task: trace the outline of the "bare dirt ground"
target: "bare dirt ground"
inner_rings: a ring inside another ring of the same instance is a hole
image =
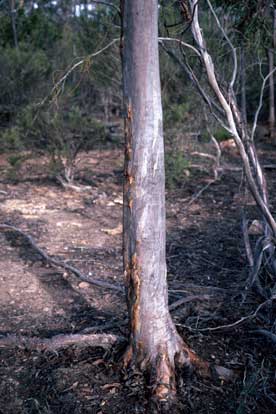
[[[271,398],[275,373],[275,347],[264,339],[256,336],[253,331],[263,321],[257,317],[233,328],[211,331],[199,331],[205,328],[228,324],[254,312],[260,301],[250,293],[243,302],[241,294],[248,272],[241,232],[241,206],[245,203],[257,219],[254,203],[249,197],[246,201],[240,191],[240,172],[226,172],[186,209],[187,201],[206,184],[210,176],[195,171],[181,187],[167,192],[167,249],[170,302],[192,295],[202,297],[176,309],[173,313],[173,317],[186,341],[199,355],[209,361],[237,371],[237,379],[229,384],[219,380],[206,380],[185,374],[179,384],[179,400],[175,408],[174,413],[237,413],[270,413],[274,410]],[[82,154],[78,170],[78,182],[91,188],[81,192],[64,190],[48,178],[45,172],[45,162],[42,158],[26,162],[17,182],[13,183],[6,179],[8,165],[3,155],[0,161],[0,222],[14,225],[31,235],[38,245],[50,255],[76,267],[87,275],[114,283],[123,283],[121,242],[122,196],[122,150],[104,150]],[[88,347],[71,346],[58,351],[31,351],[23,347],[0,349],[0,413],[9,414],[146,413],[154,412],[154,408],[148,404],[148,390],[138,372],[122,372],[119,362],[120,350],[110,352]],[[125,298],[122,293],[91,286],[65,271],[49,266],[16,232],[0,232],[0,335],[11,333],[30,336],[50,337],[58,333],[72,333],[93,327],[95,331],[127,335]],[[275,192],[275,170],[268,170],[269,186]],[[273,153],[264,153],[267,162],[272,162]]]

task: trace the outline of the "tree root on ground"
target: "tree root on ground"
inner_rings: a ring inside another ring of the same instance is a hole
[[[151,396],[155,399],[161,402],[174,400],[176,393],[176,383],[175,368],[185,368],[189,370],[192,368],[191,361],[189,357],[188,348],[176,353],[175,349],[168,351],[168,347],[160,347],[156,355],[147,355],[140,349],[135,352],[133,350],[133,346],[129,345],[122,359],[124,368],[137,369],[144,374],[147,379],[148,377],[148,386],[151,391]],[[203,374],[205,371],[203,368]]]
[[[9,347],[16,347],[42,351],[56,351],[67,346],[73,345],[84,346],[100,347],[105,349],[109,349],[116,343],[123,342],[125,338],[112,334],[84,334],[81,333],[77,334],[61,334],[54,336],[51,338],[44,338],[23,336],[14,334],[10,334],[5,336],[0,336],[0,348]]]
[[[0,224],[0,231],[3,230],[12,231],[20,235],[26,239],[32,248],[40,254],[40,255],[47,263],[57,267],[60,267],[72,273],[80,279],[90,284],[103,288],[114,290],[121,292],[124,292],[124,288],[121,286],[107,282],[101,280],[93,279],[81,273],[78,269],[59,260],[55,259],[51,257],[38,246],[37,245],[31,236],[27,234],[20,229],[14,226],[6,224]]]
[[[175,350],[170,350],[165,346],[159,349],[158,353],[150,357],[146,355],[141,354],[141,350],[138,350],[138,355],[134,353],[132,345],[129,345],[122,359],[124,368],[137,368],[149,378],[149,386],[153,398],[159,401],[167,401],[174,400],[176,395],[177,383],[176,372],[183,372],[183,370],[194,372],[199,376],[203,378],[213,378],[228,382],[234,381],[238,375],[233,370],[220,366],[214,365],[202,360],[181,338]]]

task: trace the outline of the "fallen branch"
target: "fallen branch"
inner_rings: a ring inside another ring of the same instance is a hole
[[[189,283],[185,283],[185,288],[181,289],[169,289],[169,292],[176,293],[184,293],[190,290],[207,290],[216,292],[216,294],[219,293],[229,295],[229,293],[233,293],[233,294],[237,293],[237,291],[233,289],[226,289],[218,287],[206,285],[206,286],[197,285]]]
[[[75,184],[73,184],[73,181],[69,182],[63,179],[62,176],[58,175],[59,176],[56,176],[57,181],[60,183],[65,190],[70,190],[75,191],[80,193],[81,192],[90,191],[91,189],[91,187],[89,186],[79,186]]]
[[[88,327],[82,330],[83,335],[84,334],[91,333],[97,331],[99,332],[100,331],[108,330],[116,328],[120,328],[127,325],[128,323],[128,319],[124,319],[116,322],[110,322],[100,325],[96,326]]]
[[[276,334],[273,333],[265,329],[257,329],[259,330],[255,330],[251,332],[262,335],[266,337],[269,341],[273,343],[274,346],[276,346]]]
[[[186,204],[184,208],[184,211],[188,209],[188,207],[196,201],[202,194],[205,191],[213,184],[216,182],[216,179],[214,179],[210,181],[204,186],[196,193],[194,194]]]
[[[13,334],[11,334],[4,336],[0,336],[0,348],[7,347],[16,347],[29,349],[33,349],[41,351],[55,351],[70,345],[85,346],[100,347],[106,349],[110,349],[115,343],[124,342],[126,338],[112,334],[99,334],[89,333],[98,330],[104,330],[119,326],[125,326],[128,324],[128,320],[126,319],[117,323],[112,322],[101,326],[97,326],[84,329],[82,332],[75,334],[60,334],[50,338],[45,338],[31,337]],[[207,300],[211,297],[208,295],[195,295],[182,298],[173,303],[169,307],[170,311],[172,311],[184,304],[193,301],[202,301]]]
[[[236,166],[227,164],[223,164],[222,166],[218,168],[218,170],[224,172],[222,171],[239,172],[243,171],[243,168],[241,167]],[[276,169],[276,164],[265,164],[261,167],[264,169],[273,170],[271,169]]]
[[[110,334],[63,334],[57,335],[51,338],[46,338],[30,337],[13,334],[10,334],[6,336],[0,336],[0,348],[7,347],[15,347],[31,349],[42,351],[46,350],[53,351],[72,345],[85,346],[100,347],[105,349],[109,349],[117,342],[121,342],[125,339],[116,335]]]
[[[205,301],[210,299],[210,296],[208,295],[192,295],[180,299],[174,302],[169,306],[169,310],[172,311],[176,309],[181,306],[190,302],[197,301]]]
[[[204,153],[196,151],[192,152],[191,153],[192,156],[196,156],[210,159],[214,161],[216,161],[216,156],[213,155],[208,153]]]
[[[79,270],[72,266],[51,257],[38,246],[30,235],[27,234],[20,229],[14,226],[6,224],[0,224],[0,230],[8,230],[13,231],[19,234],[25,238],[29,243],[33,249],[37,251],[44,260],[48,263],[55,266],[60,267],[71,272],[80,279],[92,285],[100,287],[118,291],[120,292],[124,292],[123,287],[107,282],[96,279],[92,279],[89,277],[81,273]]]

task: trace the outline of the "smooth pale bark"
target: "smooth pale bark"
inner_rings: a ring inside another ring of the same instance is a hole
[[[196,360],[195,354],[189,351],[178,334],[169,314],[168,305],[168,293],[166,273],[165,240],[165,186],[164,153],[158,45],[158,0],[126,0],[124,4],[123,17],[123,37],[122,41],[125,113],[124,227],[124,270],[127,288],[127,296],[130,324],[130,347],[125,356],[125,363],[132,362],[142,369],[148,369],[153,373],[152,380],[156,385],[155,394],[162,398],[175,390],[174,372],[176,360],[187,365]]]
[[[275,78],[273,73],[269,78],[269,129],[270,137],[274,140],[276,137],[275,114],[275,89],[274,82]],[[273,70],[275,66],[275,60],[274,56],[276,47],[276,11],[273,6],[272,10],[273,34],[272,42],[272,46],[273,47],[268,50],[268,59],[269,73],[272,73]]]
[[[273,74],[272,74],[269,79],[269,133],[271,138],[274,139],[275,137],[275,103],[274,82],[274,78]],[[274,50],[269,48],[268,53],[269,73],[273,72],[274,66]]]
[[[246,88],[246,83],[245,56],[245,49],[243,44],[242,43],[241,50],[240,60],[241,72],[241,106],[242,120],[244,124],[244,125],[246,129],[247,123],[247,107]]]

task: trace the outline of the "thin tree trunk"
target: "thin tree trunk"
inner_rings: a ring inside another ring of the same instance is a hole
[[[130,347],[125,356],[125,363],[133,362],[141,369],[149,369],[156,387],[155,394],[162,399],[175,391],[175,360],[187,364],[196,361],[195,355],[189,351],[178,334],[170,316],[168,308],[168,293],[166,273],[165,240],[165,213],[164,154],[159,64],[157,22],[158,18],[158,0],[126,0],[124,6],[123,68],[125,106],[126,110],[125,127],[124,240],[124,273],[126,278],[128,307],[130,322]]]
[[[15,0],[10,0],[10,9],[11,19],[13,35],[14,43],[15,48],[18,49],[18,38],[17,34],[16,19],[16,13],[15,4]]]
[[[271,138],[274,139],[275,135],[275,103],[274,82],[274,78],[273,74],[272,74],[269,79],[269,133]],[[274,67],[274,50],[270,48],[268,51],[269,74],[273,71]]]
[[[246,81],[245,62],[245,51],[244,46],[242,43],[241,50],[240,62],[241,70],[241,104],[242,120],[245,127],[246,127],[247,123],[247,108],[246,89]]]
[[[270,138],[274,140],[276,138],[275,121],[275,97],[274,78],[275,80],[274,74],[272,74],[269,79],[269,128]],[[268,60],[269,72],[270,74],[273,70],[275,66],[275,60],[274,56],[276,47],[276,12],[273,7],[272,13],[273,29],[272,47],[268,49]]]

